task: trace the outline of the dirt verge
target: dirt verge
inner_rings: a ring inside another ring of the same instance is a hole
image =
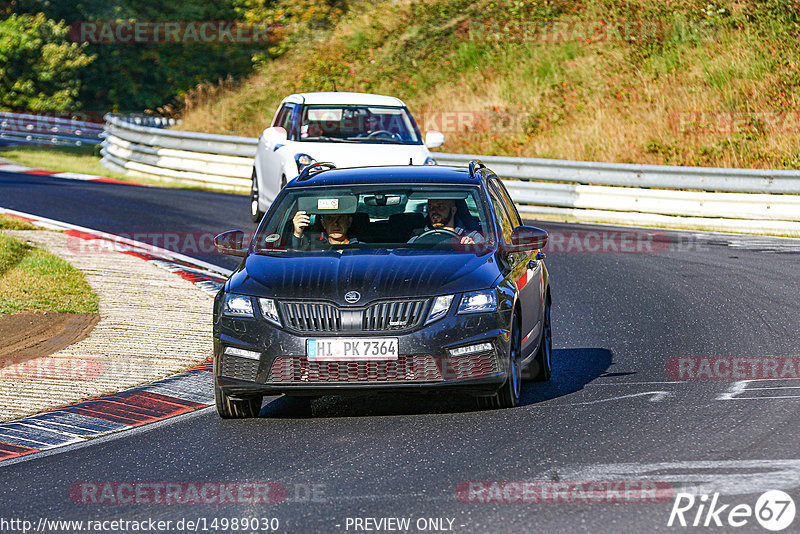
[[[99,314],[78,314],[47,312],[43,313],[23,312],[0,317],[0,365],[4,362],[11,360],[16,363],[52,354],[86,337],[92,330],[99,320]]]

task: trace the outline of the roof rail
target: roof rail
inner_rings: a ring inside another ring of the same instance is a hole
[[[317,173],[336,168],[335,164],[331,162],[319,162],[312,164],[305,167],[300,174],[297,179],[297,181],[304,181],[309,179]]]
[[[486,168],[485,164],[484,164],[479,160],[471,160],[469,163],[469,173],[471,178],[476,179],[477,177],[476,172],[482,168]]]

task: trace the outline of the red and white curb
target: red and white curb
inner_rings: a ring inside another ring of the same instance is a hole
[[[52,177],[78,180],[131,185],[135,186],[150,187],[150,185],[129,181],[120,180],[99,176],[80,173],[68,172],[55,172],[43,169],[33,168],[4,161],[0,161],[0,172],[8,172]]]
[[[64,232],[70,236],[92,242],[92,247],[104,248],[108,250],[135,256],[150,262],[159,267],[179,275],[193,283],[211,295],[215,295],[233,271],[178,253],[146,243],[68,223],[10,209],[0,207],[0,213],[27,221],[38,226],[49,229]]]
[[[204,408],[214,404],[212,368],[210,359],[199,366],[181,373],[121,392],[90,399],[25,418],[0,424],[0,462],[39,452],[84,442],[89,439],[134,428]],[[82,239],[98,241],[92,245],[106,246],[120,253],[134,255],[172,272],[192,282],[206,292],[213,295],[218,291],[231,271],[158,247],[71,224],[0,207],[0,213],[25,220],[42,227],[65,232]]]

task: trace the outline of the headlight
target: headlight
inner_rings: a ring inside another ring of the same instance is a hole
[[[243,317],[253,317],[253,307],[250,297],[241,295],[227,294],[224,301],[222,311],[223,315]]]
[[[437,320],[445,316],[449,310],[453,299],[453,295],[447,295],[445,296],[440,296],[436,297],[426,320],[425,324],[427,324]]]
[[[277,307],[273,299],[259,298],[259,306],[262,314],[264,318],[280,327],[281,325],[277,310]]]
[[[302,172],[303,168],[316,162],[316,160],[310,156],[306,154],[296,154],[295,157],[298,173]]]
[[[497,296],[495,290],[485,290],[466,293],[462,296],[457,313],[460,314],[492,312],[497,310]]]
[[[437,165],[437,163],[431,156],[427,157],[424,163],[426,165]]]

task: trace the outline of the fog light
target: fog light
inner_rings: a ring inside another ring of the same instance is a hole
[[[262,353],[246,350],[233,347],[226,347],[224,350],[224,354],[227,355],[241,357],[250,359],[259,360]]]
[[[474,353],[491,351],[493,349],[493,345],[490,343],[481,343],[477,344],[471,345],[455,348],[453,349],[449,349],[450,356],[461,356]]]

